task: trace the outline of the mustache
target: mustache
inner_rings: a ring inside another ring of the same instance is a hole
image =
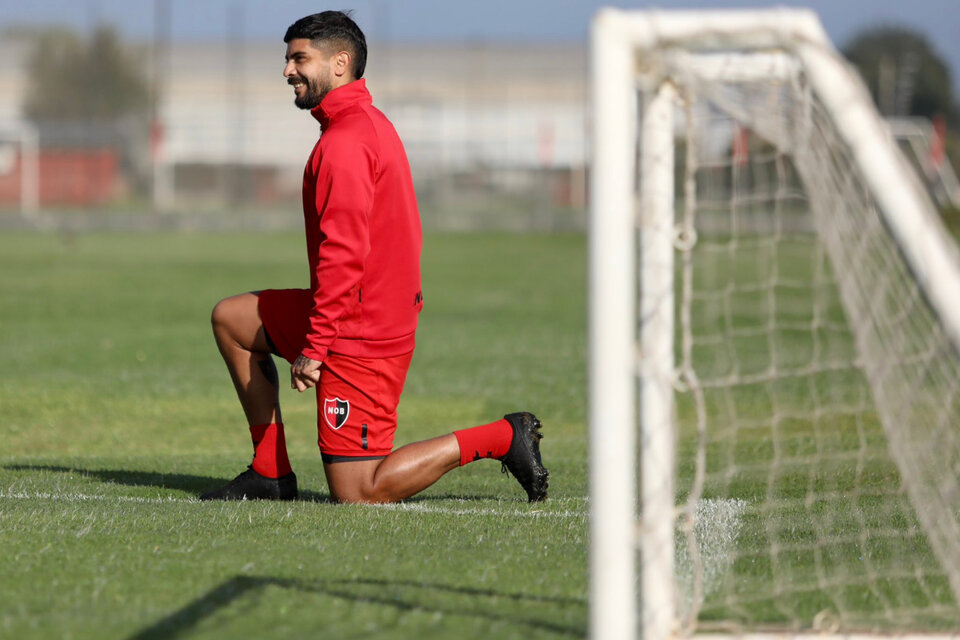
[[[299,83],[305,84],[309,84],[307,80],[304,78],[289,78],[287,82],[288,85],[293,85]]]

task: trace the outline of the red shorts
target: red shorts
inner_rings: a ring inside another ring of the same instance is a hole
[[[325,462],[383,458],[391,453],[397,422],[397,410],[407,371],[413,355],[412,351],[406,354],[387,358],[361,358],[330,354],[324,359],[316,394],[317,404],[318,444]],[[287,289],[283,290],[265,290],[259,293],[258,308],[269,342],[276,353],[291,363],[299,356],[305,344],[312,298],[308,290]]]

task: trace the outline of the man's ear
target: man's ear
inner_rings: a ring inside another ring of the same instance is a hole
[[[351,74],[352,60],[350,53],[346,51],[340,51],[333,56],[332,65],[332,72],[338,77],[348,76]]]

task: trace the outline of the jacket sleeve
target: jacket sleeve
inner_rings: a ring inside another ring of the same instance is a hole
[[[315,218],[306,220],[308,225],[317,225],[311,231],[319,238],[318,257],[314,274],[313,305],[310,314],[306,345],[301,354],[311,359],[323,361],[329,348],[339,335],[341,318],[359,301],[359,289],[367,257],[370,251],[369,217],[372,209],[377,166],[377,158],[371,145],[342,134],[324,141],[323,153],[317,172]]]

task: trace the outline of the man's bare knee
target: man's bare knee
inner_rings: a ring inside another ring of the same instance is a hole
[[[329,487],[333,498],[336,502],[348,504],[377,503],[386,503],[399,501],[385,484],[376,482],[376,471],[382,460],[368,461],[360,461],[342,462],[325,465],[325,470]]]
[[[211,324],[214,336],[218,344],[223,347],[240,344],[233,326],[236,320],[235,307],[231,298],[226,298],[217,303],[214,307],[211,313]]]
[[[211,324],[217,342],[222,345],[233,344],[250,351],[268,351],[267,347],[262,336],[262,325],[257,307],[257,297],[253,294],[242,294],[223,299],[216,304],[211,313]]]
[[[229,319],[229,306],[226,302],[230,299],[223,299],[214,306],[211,313],[211,324],[215,333],[222,332],[227,326]]]
[[[358,483],[348,487],[338,486],[331,486],[332,499],[336,502],[343,504],[361,504],[377,502],[376,497],[370,487]]]

